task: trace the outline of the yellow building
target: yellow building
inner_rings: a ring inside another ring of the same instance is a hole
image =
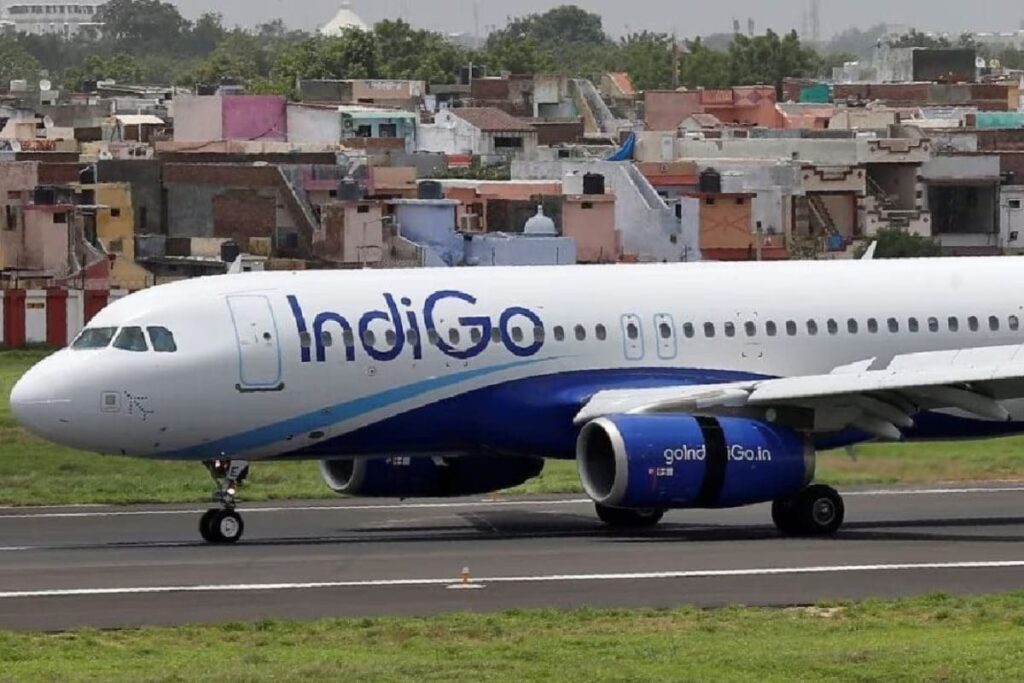
[[[135,248],[134,213],[130,185],[125,183],[106,183],[89,186],[83,186],[84,191],[90,189],[95,190],[96,218],[96,238],[102,248],[112,257],[111,270],[111,288],[135,291],[154,285],[154,277],[150,272],[135,262]]]

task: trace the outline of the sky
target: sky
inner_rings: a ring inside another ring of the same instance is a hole
[[[809,0],[577,0],[575,4],[603,15],[607,32],[617,35],[630,31],[646,29],[676,33],[685,36],[732,31],[732,18],[741,18],[746,29],[746,18],[753,17],[759,32],[768,27],[779,31],[800,28],[803,9]],[[1018,30],[1024,17],[1024,8],[1018,0],[981,0],[977,3],[936,0],[820,0],[822,37],[826,38],[850,26],[865,27],[880,23],[913,25],[923,30],[945,32]],[[193,18],[206,11],[220,11],[228,24],[250,25],[280,17],[295,28],[314,29],[329,20],[341,4],[340,0],[172,0],[187,17]],[[440,31],[474,33],[473,0],[352,0],[353,7],[369,24],[384,18],[403,17],[415,25]],[[503,24],[507,17],[542,11],[567,2],[563,0],[475,0],[479,7],[480,29],[485,35],[488,27]]]

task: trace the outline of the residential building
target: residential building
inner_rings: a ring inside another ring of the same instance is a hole
[[[58,35],[68,37],[82,32],[97,33],[102,29],[103,24],[96,21],[98,13],[105,3],[95,2],[79,2],[75,0],[62,0],[59,4],[37,3],[8,3],[2,15],[3,23],[15,32],[39,35]]]
[[[419,124],[417,132],[417,147],[418,151],[439,152],[451,155],[467,154],[480,157],[486,161],[506,160],[510,158],[530,159],[536,156],[538,141],[537,131],[528,123],[496,108],[462,108],[441,111],[435,116],[433,124]]]
[[[175,142],[205,142],[226,140],[251,141],[286,141],[288,137],[287,99],[281,96],[267,95],[236,95],[228,96],[214,95],[202,96],[180,95],[173,101]]]
[[[646,129],[652,131],[676,131],[683,121],[695,114],[711,114],[724,124],[731,124],[777,128],[782,126],[781,116],[776,107],[777,101],[775,89],[771,86],[744,86],[734,88],[667,91],[647,91],[644,96]]]

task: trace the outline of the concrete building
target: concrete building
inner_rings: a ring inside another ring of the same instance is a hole
[[[921,166],[920,177],[926,188],[927,204],[932,216],[932,234],[946,250],[952,253],[980,255],[999,254],[1004,245],[1000,224],[1000,189],[1001,181],[999,157],[994,155],[957,155],[936,157]]]
[[[782,118],[776,107],[777,101],[775,89],[771,86],[745,86],[736,88],[669,91],[649,91],[645,93],[645,116],[646,128],[651,131],[676,131],[682,122],[695,114],[713,114],[721,123],[776,128],[782,127]]]
[[[535,158],[537,149],[537,133],[531,125],[496,108],[461,108],[438,112],[432,124],[419,124],[417,132],[417,150],[428,152],[439,152],[451,155],[467,154],[480,157],[486,161],[506,160],[511,158],[526,159]]]
[[[382,203],[374,201],[335,201],[321,206],[321,227],[315,234],[312,247],[314,256],[326,262],[342,265],[357,265],[361,267],[381,263],[385,252],[384,235],[385,220]]]
[[[225,140],[252,141],[286,141],[288,137],[287,99],[281,96],[265,95],[202,96],[180,95],[173,100],[174,142],[205,142]]]
[[[103,23],[96,21],[97,15],[105,3],[93,2],[79,2],[72,0],[62,0],[60,4],[34,3],[8,3],[2,15],[2,22],[8,29],[18,33],[24,33],[36,35],[58,35],[68,37],[82,33],[96,34],[102,29]]]
[[[303,103],[314,104],[361,105],[372,107],[386,107],[411,110],[419,108],[427,91],[426,82],[416,80],[373,79],[311,79],[299,81],[299,96]]]
[[[131,186],[126,183],[103,183],[96,185],[82,185],[79,189],[83,191],[91,191],[94,197],[95,239],[109,257],[111,263],[110,282],[112,287],[123,290],[136,291],[155,284],[153,276],[136,262],[135,243],[135,225]]]

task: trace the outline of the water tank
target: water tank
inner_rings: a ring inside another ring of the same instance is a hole
[[[699,180],[699,191],[702,193],[712,193],[717,194],[722,192],[722,181],[721,174],[711,167],[700,173]]]
[[[537,213],[527,221],[524,227],[523,233],[527,235],[536,236],[557,236],[557,232],[554,221],[543,213],[543,206],[537,206]]]
[[[563,180],[563,193],[566,195],[582,195],[584,192],[583,175],[578,171],[573,171],[566,174]]]
[[[583,177],[583,195],[601,195],[605,194],[605,179],[604,175],[595,173],[586,173]]]
[[[359,201],[363,199],[363,192],[361,187],[357,181],[350,179],[344,179],[339,182],[337,193],[337,198],[342,201]]]
[[[419,183],[417,195],[418,199],[425,200],[438,200],[444,198],[443,186],[440,182],[431,180],[426,180]]]
[[[241,249],[237,243],[231,240],[229,240],[222,243],[220,249],[220,257],[223,262],[228,263],[234,263],[241,253]]]

